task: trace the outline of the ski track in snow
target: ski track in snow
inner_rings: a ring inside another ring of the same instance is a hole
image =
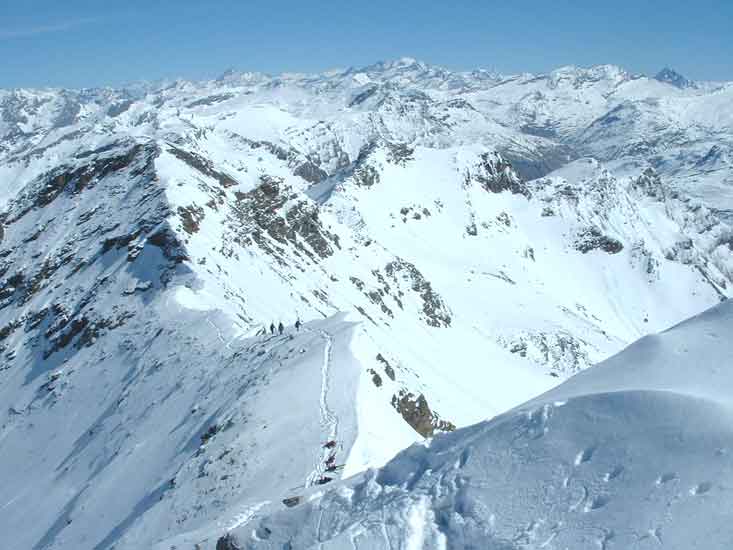
[[[336,441],[338,433],[338,418],[329,407],[328,402],[328,394],[330,383],[330,372],[332,361],[332,355],[333,337],[327,332],[321,329],[320,334],[325,341],[324,352],[324,356],[321,369],[321,389],[319,403],[319,413],[320,423],[323,430],[323,442],[332,441]],[[310,488],[325,472],[324,465],[331,454],[335,453],[335,449],[324,448],[321,455],[311,474],[307,478],[305,486]]]

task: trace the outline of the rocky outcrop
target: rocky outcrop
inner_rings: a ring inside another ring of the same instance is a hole
[[[243,246],[255,244],[284,263],[284,249],[281,245],[292,245],[296,252],[315,261],[331,256],[339,246],[338,237],[325,229],[320,222],[317,205],[298,195],[280,178],[268,176],[262,176],[258,187],[247,193],[235,192],[236,200],[233,205],[229,225],[236,242]]]
[[[217,540],[216,546],[216,550],[242,550],[242,545],[241,547],[238,540],[232,533],[228,533]]]
[[[431,410],[425,397],[423,394],[415,395],[402,389],[399,394],[392,396],[392,405],[402,416],[407,423],[418,433],[424,437],[431,437],[437,432],[447,432],[455,430],[455,425],[447,421],[440,418],[439,415]]]
[[[605,234],[597,227],[593,226],[584,229],[578,232],[574,244],[574,248],[584,254],[594,250],[600,250],[609,254],[616,254],[623,250],[623,244],[618,240]]]
[[[406,144],[404,143],[394,143],[386,142],[387,152],[387,161],[393,164],[404,167],[408,162],[414,160],[414,149]]]
[[[546,366],[552,376],[568,376],[588,367],[593,363],[588,354],[588,343],[564,331],[552,332],[531,332],[523,331],[509,338],[499,337],[499,342],[510,352],[537,364]]]
[[[667,197],[667,192],[660,176],[653,168],[650,167],[645,169],[640,176],[632,180],[632,186],[640,191],[645,195],[660,201],[664,202]]]
[[[446,327],[450,326],[452,318],[449,310],[438,293],[434,291],[431,284],[413,264],[402,259],[398,259],[390,262],[385,266],[385,273],[389,277],[399,286],[399,280],[407,281],[410,285],[410,288],[419,295],[422,301],[422,310],[423,314],[422,319],[429,325],[435,327]]]
[[[513,169],[511,164],[503,159],[497,152],[481,154],[480,160],[472,169],[468,169],[464,175],[464,185],[469,186],[472,182],[476,182],[485,190],[492,193],[500,193],[505,191],[531,198],[531,194],[527,186],[519,177]]]
[[[17,199],[13,200],[13,206],[5,220],[7,224],[17,221],[33,209],[43,208],[51,204],[61,195],[74,196],[93,186],[107,176],[127,170],[129,177],[151,176],[154,171],[153,161],[160,154],[156,144],[135,144],[126,148],[119,148],[109,152],[103,152],[76,166],[61,166],[38,178],[27,186]]]
[[[237,181],[226,173],[216,169],[210,160],[194,152],[175,147],[170,147],[167,151],[177,158],[202,174],[216,180],[223,187],[231,187],[237,185]]]

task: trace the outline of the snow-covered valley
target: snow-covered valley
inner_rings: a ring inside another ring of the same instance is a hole
[[[214,81],[144,84],[122,89],[0,91],[0,547],[13,549],[210,548],[229,530],[247,547],[390,548],[469,547],[486,537],[498,548],[640,548],[653,543],[690,549],[693,540],[655,516],[659,499],[637,485],[653,468],[643,460],[669,441],[663,425],[677,425],[692,454],[729,446],[726,422],[714,422],[726,385],[728,302],[661,337],[664,354],[683,330],[691,352],[675,350],[669,371],[655,365],[649,337],[609,361],[623,348],[727,300],[733,283],[733,232],[729,223],[733,150],[733,85],[633,76],[616,67],[563,68],[546,75],[501,76],[482,71],[455,73],[406,58],[393,62],[317,75],[229,73]],[[684,500],[673,517],[683,517],[699,501],[718,506],[730,471],[699,458],[697,469],[685,469],[683,447],[669,444],[669,470],[686,483],[708,484],[701,499]],[[571,447],[609,444],[604,460],[572,469]],[[601,491],[596,478],[626,460],[624,481]],[[695,534],[725,525],[706,505]],[[619,510],[652,499],[646,514],[632,519]],[[487,446],[498,451],[480,460],[467,459]],[[716,338],[693,335],[714,323]],[[547,426],[552,415],[552,438],[534,437]],[[423,439],[470,425],[426,445]],[[382,528],[377,515],[403,518]],[[605,499],[598,523],[592,502]],[[356,474],[331,494],[319,494]],[[695,431],[692,418],[710,431]]]

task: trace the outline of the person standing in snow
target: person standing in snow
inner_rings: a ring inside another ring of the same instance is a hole
[[[296,331],[298,331],[299,332],[301,325],[300,319],[297,319],[295,325]]]
[[[274,336],[275,332],[275,327],[274,323],[271,323],[270,327],[270,331]]]
[[[279,322],[278,329],[280,335],[282,335],[284,330],[284,326],[283,326],[282,322]]]

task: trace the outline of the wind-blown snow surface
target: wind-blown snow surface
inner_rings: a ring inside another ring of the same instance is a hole
[[[547,75],[497,76],[483,72],[455,73],[407,59],[318,75],[227,74],[215,81],[152,84],[124,90],[0,90],[0,545],[43,549],[140,548],[155,544],[209,544],[224,530],[305,490],[323,475],[329,455],[323,441],[337,439],[338,478],[380,465],[418,438],[491,418],[539,394],[649,332],[659,331],[728,297],[733,283],[732,234],[724,213],[730,170],[730,84],[686,83],[684,87],[632,75],[614,67],[564,68]],[[288,336],[272,338],[267,327],[282,320]],[[300,334],[292,327],[298,316],[306,323]]]
[[[404,548],[567,549],[612,548],[725,549],[733,545],[733,529],[730,518],[733,471],[730,455],[733,450],[733,344],[728,334],[733,323],[733,302],[726,302],[657,336],[646,336],[604,363],[580,373],[548,393],[493,420],[447,434],[405,450],[380,470],[370,471],[297,508],[254,520],[234,533],[244,548],[352,548],[359,549]]]

